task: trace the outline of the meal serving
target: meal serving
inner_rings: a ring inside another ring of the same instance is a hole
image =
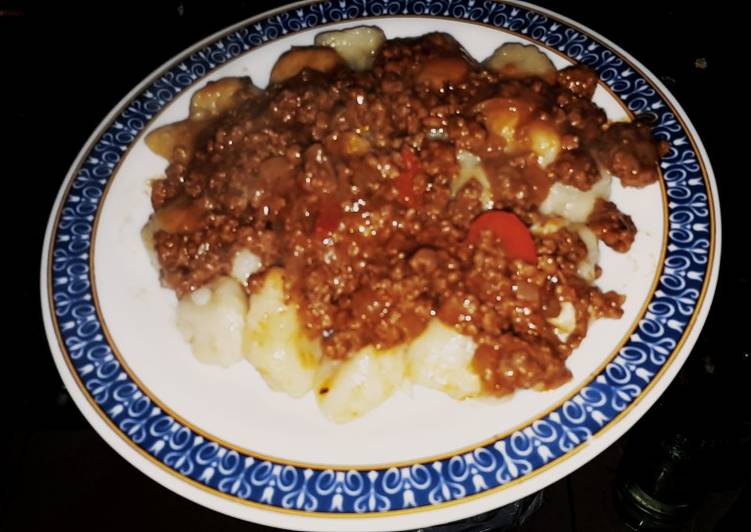
[[[177,324],[199,361],[227,366],[246,358],[272,388],[298,398],[312,391],[325,415],[336,422],[347,422],[375,408],[406,380],[439,390],[457,399],[508,395],[521,388],[552,389],[571,379],[565,361],[585,337],[591,320],[622,317],[623,295],[598,288],[600,242],[618,252],[627,253],[638,231],[630,217],[609,200],[613,178],[628,187],[643,187],[659,180],[658,162],[668,146],[653,139],[648,122],[611,122],[591,100],[598,83],[596,72],[578,64],[557,71],[544,52],[531,45],[507,43],[478,63],[450,35],[435,33],[415,38],[387,39],[377,27],[360,27],[318,34],[312,47],[294,47],[279,57],[263,91],[246,78],[226,78],[208,83],[193,94],[188,119],[152,131],[145,140],[151,149],[169,161],[164,177],[151,183],[152,214],[142,233],[163,283],[178,295]]]

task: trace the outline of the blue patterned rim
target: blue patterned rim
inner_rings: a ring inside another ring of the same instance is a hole
[[[370,515],[424,509],[493,492],[544,469],[574,451],[622,416],[648,391],[679,350],[692,327],[707,291],[718,237],[708,172],[698,156],[695,141],[671,104],[636,67],[595,38],[531,7],[470,0],[380,1],[344,0],[297,6],[233,30],[167,68],[149,86],[121,108],[81,161],[59,204],[45,260],[48,302],[57,337],[49,340],[59,344],[73,377],[97,412],[132,447],[177,476],[209,492],[266,508],[311,514]],[[163,411],[137,383],[109,344],[92,290],[90,249],[95,221],[106,188],[121,159],[153,117],[175,97],[220,65],[280,36],[348,19],[404,15],[432,16],[477,23],[519,34],[596,69],[602,81],[636,114],[651,114],[655,119],[654,135],[669,141],[672,149],[662,163],[669,215],[666,250],[658,284],[635,329],[613,359],[577,393],[543,417],[492,442],[449,457],[404,465],[363,470],[294,465],[239,451],[203,435]]]

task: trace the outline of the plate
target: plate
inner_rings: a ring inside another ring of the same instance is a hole
[[[656,401],[685,361],[703,325],[716,286],[720,245],[719,207],[712,171],[700,141],[684,112],[655,76],[619,48],[587,28],[551,12],[525,4],[455,0],[371,2],[345,1],[297,4],[255,17],[214,35],[169,61],[135,88],[106,117],[79,154],[59,192],[45,237],[41,276],[42,308],[52,354],[67,388],[89,422],[114,449],[148,476],[187,498],[226,514],[277,527],[302,530],[400,530],[453,521],[491,510],[539,490],[586,463],[623,434]],[[634,219],[639,231],[632,250],[622,255],[602,249],[600,286],[627,294],[623,319],[595,321],[585,340],[568,360],[574,378],[561,388],[546,392],[523,391],[502,402],[456,401],[421,387],[400,391],[368,416],[346,425],[332,425],[318,413],[311,395],[299,401],[271,392],[248,363],[226,370],[197,363],[175,327],[175,297],[161,286],[140,239],[140,229],[150,213],[149,181],[162,173],[166,164],[144,146],[145,133],[186,116],[191,93],[210,79],[245,74],[264,87],[275,59],[292,45],[310,44],[318,31],[361,25],[378,25],[392,38],[442,30],[452,35],[476,58],[484,58],[505,41],[534,42],[560,67],[579,61],[593,67],[601,78],[594,100],[614,119],[652,114],[655,135],[670,142],[660,182],[639,190],[614,187],[613,200]]]

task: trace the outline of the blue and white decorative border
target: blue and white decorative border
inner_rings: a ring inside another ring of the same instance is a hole
[[[209,490],[275,509],[332,514],[370,514],[429,507],[494,490],[546,466],[582,445],[627,410],[645,391],[676,351],[690,327],[706,286],[715,236],[707,178],[693,147],[690,134],[652,84],[619,55],[586,34],[530,8],[487,1],[461,0],[385,1],[345,0],[298,6],[235,30],[179,61],[129,102],[99,137],[84,159],[63,199],[50,243],[48,288],[54,324],[68,362],[85,393],[121,436],[176,474]],[[273,462],[228,448],[199,434],[161,410],[123,368],[104,335],[93,295],[89,254],[95,218],[111,174],[141,131],[175,96],[221,64],[278,37],[331,22],[384,15],[421,15],[476,22],[521,34],[596,69],[600,77],[634,114],[650,113],[655,119],[655,136],[668,140],[672,148],[661,164],[668,198],[669,226],[666,255],[656,292],[628,342],[594,379],[548,415],[492,443],[455,456],[428,462],[374,470],[321,469]]]

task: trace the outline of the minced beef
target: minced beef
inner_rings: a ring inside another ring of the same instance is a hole
[[[457,191],[450,186],[460,172],[456,153],[462,149],[481,156],[495,209],[513,212],[527,227],[543,220],[538,208],[553,183],[561,182],[587,191],[600,176],[595,159],[628,185],[640,186],[656,180],[660,149],[643,123],[606,125],[605,114],[590,101],[598,79],[592,71],[580,66],[563,69],[552,84],[537,78],[506,79],[474,62],[448,35],[432,34],[420,38],[389,40],[379,49],[373,69],[355,73],[342,64],[326,74],[308,69],[263,91],[249,87],[230,111],[207,123],[193,149],[176,148],[165,178],[153,183],[152,200],[158,222],[154,239],[163,281],[181,297],[229,271],[236,251],[246,248],[259,256],[264,267],[247,284],[252,292],[270,266],[283,266],[288,298],[297,305],[306,334],[321,341],[325,356],[342,360],[367,344],[383,349],[416,338],[434,316],[474,339],[478,345],[474,365],[489,393],[501,395],[520,387],[551,388],[570,378],[564,361],[585,335],[590,318],[621,316],[622,295],[603,292],[577,276],[577,265],[588,253],[577,233],[564,229],[551,234],[534,236],[536,263],[510,256],[501,237],[487,229],[475,241],[466,237],[475,217],[487,210],[483,185],[474,179]],[[509,142],[491,128],[488,109],[499,105],[519,117],[518,135],[526,122],[548,125],[562,140],[558,160],[544,169],[528,151],[509,150]],[[617,250],[627,249],[636,233],[632,222],[609,202],[599,202],[588,224],[604,242]],[[569,301],[576,310],[576,328],[563,338],[548,321]]]

